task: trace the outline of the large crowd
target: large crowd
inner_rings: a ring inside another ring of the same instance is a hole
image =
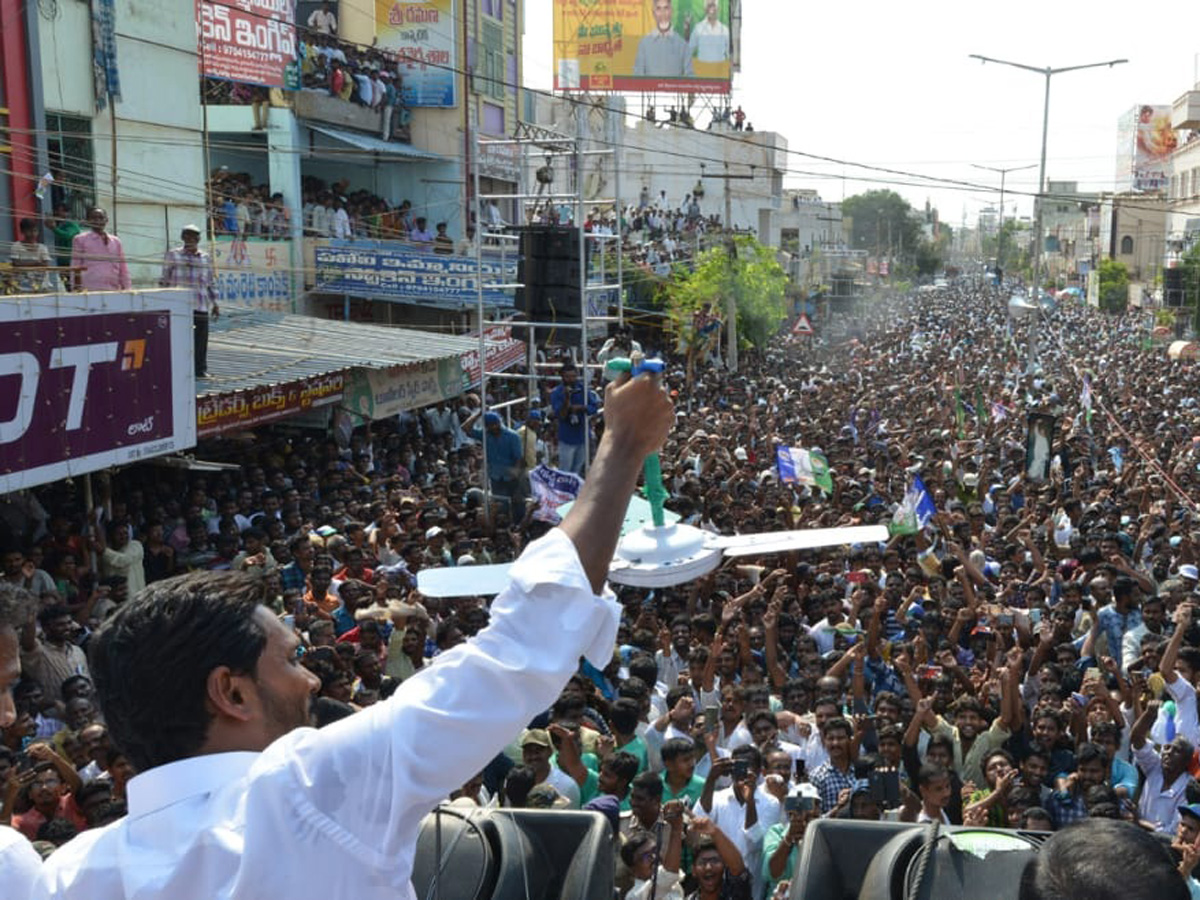
[[[1007,320],[1007,294],[984,287],[951,288],[880,301],[843,338],[802,345],[782,339],[750,352],[735,375],[715,365],[689,376],[670,356],[664,380],[676,399],[677,423],[661,455],[669,508],[689,524],[724,534],[898,521],[920,478],[935,511],[886,543],[808,551],[727,567],[693,583],[654,591],[617,589],[625,613],[610,659],[582,665],[556,701],[447,802],[471,806],[590,808],[606,815],[618,837],[616,881],[627,898],[764,898],[787,889],[810,822],[819,817],[980,824],[1058,831],[1087,818],[1126,819],[1172,845],[1187,886],[1200,853],[1200,732],[1194,683],[1200,676],[1196,483],[1200,371],[1150,343],[1144,316],[1111,317],[1074,305],[1046,315],[1034,373],[1027,372],[1025,333]],[[91,698],[87,650],[92,633],[135,591],[180,572],[233,569],[262,575],[275,614],[302,639],[302,664],[319,677],[318,725],[358,714],[489,624],[488,598],[435,600],[417,592],[414,574],[424,568],[508,561],[550,527],[526,501],[527,470],[543,461],[582,472],[602,424],[597,370],[591,395],[568,363],[552,369],[526,404],[512,407],[519,430],[482,406],[517,397],[516,388],[426,409],[328,438],[281,426],[206,449],[205,457],[238,464],[213,473],[141,468],[97,480],[94,509],[85,509],[79,480],[0,498],[3,579],[37,593],[41,609],[20,635],[24,676],[16,688],[17,720],[0,734],[1,816],[48,854],[76,834],[120,818],[131,769]],[[779,481],[778,445],[818,449],[829,462],[833,490]],[[1055,418],[1045,478],[1027,459],[1027,415]],[[487,441],[492,507],[482,486],[480,441]]]

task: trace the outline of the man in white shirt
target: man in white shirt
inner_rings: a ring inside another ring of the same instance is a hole
[[[157,583],[122,607],[92,639],[93,675],[114,744],[122,748],[140,772],[128,785],[129,816],[106,828],[88,831],[59,849],[45,866],[34,898],[173,900],[245,900],[260,897],[267,882],[275,895],[295,897],[327,896],[374,900],[416,897],[410,882],[416,839],[423,816],[485,766],[533,716],[551,705],[583,656],[602,664],[610,660],[621,610],[603,586],[627,505],[614,499],[632,496],[645,455],[661,447],[673,421],[672,404],[655,381],[644,376],[615,383],[605,394],[605,431],[587,481],[564,523],[529,548],[510,570],[511,584],[491,605],[491,625],[405,681],[392,697],[318,731],[306,727],[319,680],[299,663],[298,638],[261,604],[262,584],[234,573],[197,573]]]
[[[754,886],[753,896],[762,896],[762,866],[761,862],[762,842],[767,829],[780,820],[780,803],[759,782],[762,766],[762,756],[754,746],[744,746],[734,750],[732,768],[734,782],[731,787],[716,791],[712,791],[713,779],[706,780],[705,790],[693,810],[693,815],[710,817],[737,848],[751,873]]]
[[[323,2],[321,8],[311,13],[307,21],[308,28],[313,30],[322,35],[333,35],[337,33],[337,20],[335,15],[332,11],[329,2]]]

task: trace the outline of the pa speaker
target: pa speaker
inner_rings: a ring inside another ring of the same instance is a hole
[[[444,805],[423,820],[416,845],[412,881],[417,897],[440,897],[446,900],[612,900],[614,893],[615,849],[609,822],[598,812],[516,809],[489,809]]]
[[[523,286],[516,291],[515,305],[531,322],[580,324],[582,312],[581,271],[579,248],[580,234],[578,228],[566,228],[535,226],[522,229],[520,233],[520,257],[518,267],[518,280]]]
[[[791,900],[997,900],[1017,900],[1023,869],[1036,855],[1049,833],[940,825],[935,836],[931,825],[830,819],[820,819],[808,825],[792,882]]]
[[[1182,307],[1184,303],[1184,292],[1183,269],[1175,267],[1163,269],[1164,305],[1168,307]]]

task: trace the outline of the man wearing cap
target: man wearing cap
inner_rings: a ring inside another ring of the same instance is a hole
[[[189,289],[192,293],[194,314],[194,358],[195,374],[197,378],[207,377],[207,349],[210,317],[215,320],[219,315],[219,309],[216,299],[215,278],[211,257],[199,247],[201,232],[195,224],[188,224],[183,227],[181,234],[182,245],[167,252],[160,282],[161,287],[176,287]]]
[[[501,416],[493,410],[483,413],[484,429],[472,428],[482,411],[482,406],[467,421],[464,426],[473,439],[485,442],[488,475],[492,493],[498,497],[505,498],[509,504],[510,516],[518,517],[521,513],[524,491],[521,484],[521,478],[525,470],[525,457],[521,440],[517,433],[504,425]]]
[[[1179,806],[1179,821],[1172,847],[1182,858],[1178,869],[1184,879],[1193,900],[1200,897],[1200,883],[1193,875],[1198,857],[1194,850],[1200,841],[1200,803],[1192,803]]]
[[[572,777],[552,762],[551,758],[554,752],[553,744],[548,730],[540,728],[527,728],[521,733],[520,742],[523,763],[534,771],[535,785],[546,783],[566,800],[569,808],[580,809],[581,795],[579,786]]]

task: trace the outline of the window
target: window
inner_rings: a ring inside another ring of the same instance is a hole
[[[499,20],[503,20],[504,5],[503,0],[482,0],[481,8],[484,14],[491,17]]]
[[[1200,167],[1191,169],[1191,175],[1192,193],[1193,195],[1200,194]]]
[[[1131,236],[1126,235],[1122,238],[1120,246],[1120,253],[1123,255],[1131,255],[1134,251],[1134,242]]]
[[[51,171],[56,180],[51,192],[54,204],[66,203],[73,218],[84,219],[88,206],[96,202],[95,173],[90,119],[56,113],[46,112],[48,154]]]
[[[496,136],[502,136],[506,134],[505,127],[505,112],[503,107],[485,102],[482,105],[482,129],[485,134]]]

